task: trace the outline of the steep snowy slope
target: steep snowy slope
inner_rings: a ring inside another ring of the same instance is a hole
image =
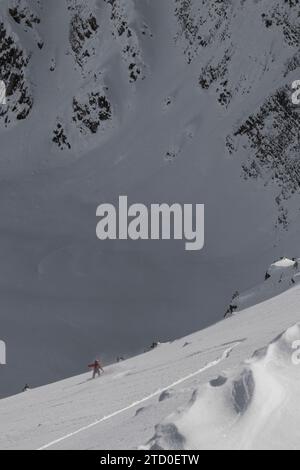
[[[166,341],[206,326],[220,319],[234,290],[242,291],[255,283],[266,265],[279,256],[298,256],[299,224],[299,114],[290,99],[292,81],[299,78],[299,1],[268,0],[252,1],[146,0],[2,0],[0,4],[0,77],[7,87],[7,105],[0,107],[0,169],[1,179],[0,220],[0,338],[7,342],[8,366],[0,368],[0,396],[16,392],[27,382],[37,385],[78,373],[96,355],[101,354],[107,360],[141,351],[154,340]],[[122,193],[128,195],[130,202],[204,203],[206,207],[206,247],[201,253],[185,253],[181,242],[101,243],[95,239],[96,207],[102,202],[115,202]]]
[[[287,258],[282,258],[270,266],[265,275],[264,282],[259,284],[253,288],[241,294],[237,292],[234,294],[230,305],[225,315],[225,317],[235,314],[245,309],[276,296],[290,288],[299,282],[300,274],[300,265],[299,267],[300,259],[295,259],[291,260]]]
[[[300,287],[298,283],[285,293],[250,308],[231,318],[185,338],[159,345],[155,350],[121,363],[106,368],[104,374],[100,379],[90,380],[90,375],[84,375],[26,392],[0,401],[0,449],[135,449],[139,448],[188,449],[222,448],[231,449],[300,449],[300,416],[298,404],[300,389],[299,343],[300,339],[299,310]]]

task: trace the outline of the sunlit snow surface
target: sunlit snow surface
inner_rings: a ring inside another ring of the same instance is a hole
[[[286,292],[250,308],[207,329],[171,343],[159,345],[155,350],[121,363],[105,368],[104,376],[93,381],[89,375],[80,376],[37,389],[0,401],[0,449],[122,449],[207,449],[213,448],[236,449],[300,449],[300,414],[298,405],[300,390],[300,366],[293,362],[293,342],[300,340],[299,313],[300,286],[296,284]]]

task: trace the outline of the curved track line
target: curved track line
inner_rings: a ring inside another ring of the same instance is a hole
[[[92,428],[100,424],[113,418],[118,415],[122,414],[131,409],[144,403],[169,390],[170,389],[182,384],[183,383],[213,367],[219,364],[229,357],[231,353],[241,342],[237,342],[236,344],[225,350],[221,357],[212,362],[208,363],[207,365],[195,372],[190,374],[187,376],[147,396],[142,399],[135,402],[126,407],[119,410],[113,413],[91,423],[79,429],[38,448],[37,450],[45,450],[51,447]]]

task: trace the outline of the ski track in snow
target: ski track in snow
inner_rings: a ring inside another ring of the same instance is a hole
[[[188,375],[169,385],[131,404],[126,407],[119,410],[89,424],[77,430],[40,447],[36,450],[45,450],[88,430],[98,425],[130,410],[158,396],[172,388],[176,387],[189,380],[206,371],[211,368],[216,366],[222,362],[227,359],[232,352],[242,341],[238,341],[229,348],[224,351],[221,357],[209,363],[197,371]]]

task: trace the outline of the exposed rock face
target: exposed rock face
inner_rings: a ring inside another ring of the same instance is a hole
[[[284,77],[287,77],[289,73],[290,73],[300,68],[300,52],[296,52],[291,58],[287,60],[286,65],[286,69],[284,73]]]
[[[53,136],[52,141],[57,145],[60,150],[69,150],[71,149],[71,145],[67,138],[66,132],[63,126],[60,122],[58,122],[53,132]]]
[[[0,21],[0,78],[5,83],[6,91],[7,105],[0,108],[0,123],[6,127],[16,122],[25,119],[29,114],[33,104],[33,100],[26,74],[27,69],[29,62],[29,57],[25,51],[18,42],[17,38],[13,33],[9,31],[6,25]]]
[[[41,20],[40,19],[35,13],[31,11],[24,1],[19,0],[15,2],[15,4],[10,8],[9,9],[9,13],[16,23],[23,26],[24,27],[33,28],[35,24],[40,24]]]
[[[80,67],[84,67],[84,65],[89,58],[96,53],[95,47],[93,47],[93,40],[94,40],[99,28],[96,17],[85,8],[82,6],[77,6],[73,15],[71,19],[70,26],[70,42],[72,50],[74,54],[75,59],[77,63]]]
[[[242,178],[261,178],[279,185],[275,203],[278,207],[278,219],[275,224],[287,228],[288,214],[283,202],[298,192],[299,115],[290,102],[288,84],[291,76],[300,66],[299,46],[300,42],[299,13],[299,0],[291,0],[268,2],[256,2],[225,0],[220,1],[168,0],[176,27],[174,41],[177,48],[191,67],[199,67],[198,86],[200,90],[213,96],[224,113],[234,114],[235,123],[224,144],[231,155],[239,154]],[[104,0],[100,3],[95,0],[88,2],[81,0],[64,0],[68,21],[68,43],[65,54],[73,57],[79,85],[64,104],[64,108],[52,123],[52,142],[60,149],[74,148],[72,140],[88,139],[96,145],[100,130],[105,131],[116,116],[110,85],[111,79],[110,60],[120,60],[118,64],[119,70],[125,71],[129,81],[121,85],[135,90],[140,80],[147,78],[147,67],[143,45],[152,43],[153,34],[134,0]],[[43,49],[44,41],[41,34],[43,3],[37,0],[7,0],[7,20],[0,23],[0,78],[6,83],[8,104],[0,110],[1,121],[6,127],[27,117],[33,105],[33,95],[27,73],[32,53],[24,47],[18,31],[22,31],[34,38],[39,48]],[[235,105],[257,95],[262,80],[270,80],[271,88],[259,107],[240,113]],[[178,145],[173,145],[163,153],[167,162],[176,160]],[[51,72],[57,71],[57,62],[54,56],[49,66]],[[275,73],[283,78],[276,83],[273,77]],[[255,24],[257,38],[252,35],[252,24]],[[241,155],[241,145],[246,155]]]
[[[101,66],[101,54],[103,50],[103,26],[105,22],[102,15],[103,7],[99,13],[98,3],[94,1],[87,3],[81,0],[66,0],[66,4],[69,15],[69,47],[75,63],[77,73],[80,77],[79,86],[74,91],[74,95],[69,102],[65,104],[62,115],[58,117],[60,128],[55,127],[53,142],[60,150],[70,149],[76,147],[86,139],[90,139],[88,145],[96,145],[98,132],[101,126],[102,131],[106,128],[105,124],[112,119],[112,106],[107,96],[107,88],[104,84],[104,71]],[[50,67],[51,72],[56,70],[56,64],[53,58]],[[90,137],[94,137],[94,141]]]
[[[111,106],[109,102],[106,97],[97,92],[93,92],[88,95],[88,100],[84,103],[80,102],[74,97],[73,104],[73,108],[74,114],[73,118],[74,122],[78,125],[81,132],[84,133],[88,131],[93,134],[97,133],[98,129],[102,122],[108,121],[112,117]]]
[[[274,5],[270,12],[263,13],[262,16],[263,21],[267,29],[268,28],[281,29],[283,36],[285,42],[290,46],[299,47],[300,39],[299,16],[299,0],[286,0],[274,2]],[[291,11],[293,14],[291,17]]]
[[[214,83],[218,83],[218,87],[216,91],[218,95],[217,99],[220,104],[226,107],[229,105],[231,100],[233,96],[233,91],[228,88],[229,84],[228,73],[228,65],[232,57],[232,53],[229,49],[225,51],[224,56],[220,60],[215,63],[213,61],[203,68],[202,72],[199,79],[199,83],[203,90],[208,90]]]
[[[247,163],[243,164],[243,174],[246,179],[262,177],[266,181],[276,183],[280,189],[276,201],[279,211],[277,223],[287,229],[288,224],[288,214],[282,203],[300,190],[300,160],[299,156],[300,148],[299,136],[300,128],[300,114],[292,104],[289,88],[284,88],[277,91],[265,101],[263,105],[241,125],[227,141],[229,152],[233,153],[239,149],[238,142],[247,147],[249,156]]]
[[[179,26],[179,31],[176,38],[177,41],[183,41],[184,47],[184,53],[189,64],[197,57],[200,50],[212,44],[216,41],[225,41],[231,38],[231,32],[229,28],[234,12],[234,6],[232,0],[226,0],[211,2],[196,2],[193,0],[175,0],[175,14],[177,18]]]
[[[116,40],[118,41],[122,48],[121,52],[122,57],[128,68],[129,82],[134,83],[139,79],[144,78],[144,64],[142,58],[142,54],[137,33],[131,23],[132,17],[131,13],[134,8],[132,0],[105,0],[111,7],[111,13],[110,17],[112,25],[112,32]],[[146,34],[147,27],[145,24],[141,34]]]
[[[39,27],[41,24],[40,12],[41,8],[41,4],[39,0],[32,0],[30,4],[25,0],[13,0],[9,2],[8,11],[9,17],[14,20],[18,28],[19,28],[24,32],[30,34],[39,49],[43,49],[44,43],[39,31]]]
[[[236,2],[231,0],[210,2],[196,2],[192,0],[175,0],[175,13],[179,26],[176,41],[184,46],[184,53],[188,63],[199,62],[200,69],[199,84],[202,90],[215,96],[218,104],[229,113],[238,102],[245,101],[245,109],[249,109],[247,102],[252,95],[254,104],[262,82],[269,81],[270,87],[259,108],[256,104],[251,114],[236,115],[237,126],[227,138],[226,145],[231,155],[235,154],[241,159],[242,175],[245,179],[261,177],[265,184],[275,183],[279,189],[274,203],[278,208],[277,227],[287,228],[289,221],[289,214],[284,202],[293,195],[299,193],[300,186],[299,173],[300,168],[299,149],[299,113],[291,101],[290,81],[286,80],[300,65],[299,47],[300,41],[300,25],[299,0],[251,3],[246,1]],[[275,86],[274,74],[282,78]],[[255,26],[255,37],[251,29],[251,24]],[[245,40],[239,33],[243,29]]]

